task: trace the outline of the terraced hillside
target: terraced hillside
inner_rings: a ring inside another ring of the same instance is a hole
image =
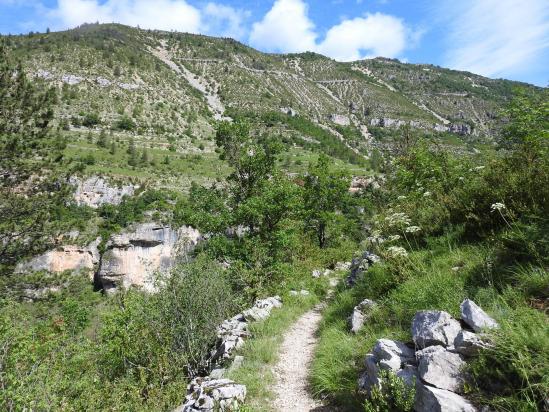
[[[254,125],[255,133],[281,136],[289,149],[287,163],[290,170],[299,169],[300,162],[315,152],[326,152],[335,159],[364,167],[374,147],[383,147],[398,138],[400,127],[407,125],[421,133],[427,133],[458,146],[490,143],[501,122],[496,118],[500,109],[510,98],[513,86],[534,87],[504,80],[492,80],[469,73],[453,71],[428,65],[414,65],[381,58],[349,63],[341,63],[314,53],[279,55],[261,53],[234,40],[187,34],[144,30],[113,24],[93,24],[63,32],[10,37],[6,40],[33,78],[57,86],[60,96],[56,113],[58,124],[69,137],[69,155],[78,157],[83,152],[88,156],[102,129],[109,132],[109,142],[126,148],[133,144],[140,151],[150,150],[153,163],[178,164],[174,171],[180,181],[170,180],[163,171],[162,181],[165,186],[188,186],[193,179],[209,179],[210,173],[203,173],[204,161],[211,170],[223,168],[214,153],[213,134],[216,120],[246,116]],[[107,153],[95,147],[97,161],[81,158],[89,171],[139,177],[137,170],[126,170],[126,157]]]

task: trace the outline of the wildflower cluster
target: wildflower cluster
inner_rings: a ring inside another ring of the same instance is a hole
[[[491,205],[491,210],[492,212],[496,211],[500,212],[506,208],[505,204],[498,202]]]
[[[391,215],[386,217],[385,220],[390,227],[401,226],[409,226],[411,222],[410,218],[404,213],[394,213]]]
[[[418,226],[408,226],[405,230],[406,233],[416,233],[420,231],[422,229]]]
[[[387,249],[388,254],[392,257],[397,258],[406,257],[408,256],[408,252],[403,247],[397,246],[392,246]]]

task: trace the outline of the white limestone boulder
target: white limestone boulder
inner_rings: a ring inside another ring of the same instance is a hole
[[[459,322],[452,318],[447,312],[441,311],[420,311],[415,314],[412,322],[412,326],[411,330],[414,343],[420,348],[423,348],[434,345],[441,345],[445,347],[453,345],[455,339],[461,330]]]

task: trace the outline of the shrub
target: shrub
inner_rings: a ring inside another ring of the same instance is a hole
[[[96,113],[88,113],[86,114],[85,114],[82,120],[82,125],[86,127],[93,127],[101,123],[100,116]]]
[[[412,412],[414,407],[415,387],[412,385],[406,385],[404,381],[392,373],[387,371],[382,371],[380,374],[380,387],[376,386],[372,389],[370,397],[365,403],[364,408],[366,412]]]
[[[118,130],[128,131],[132,131],[136,128],[136,124],[135,123],[129,116],[125,115],[123,115],[123,116],[119,118],[115,125]]]

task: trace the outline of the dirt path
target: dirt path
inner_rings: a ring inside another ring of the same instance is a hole
[[[295,412],[320,411],[324,410],[321,403],[313,399],[308,388],[308,378],[310,365],[313,358],[313,353],[318,339],[315,335],[322,317],[321,312],[325,304],[320,304],[311,310],[302,315],[285,335],[280,351],[279,360],[274,369],[276,380],[274,391],[276,395],[274,406],[277,411],[284,412],[290,411]]]

